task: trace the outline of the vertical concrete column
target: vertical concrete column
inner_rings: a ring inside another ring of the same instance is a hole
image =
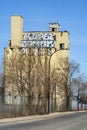
[[[23,28],[23,18],[20,16],[11,16],[11,47],[13,47],[18,46],[16,47],[20,46],[20,41],[22,40]]]

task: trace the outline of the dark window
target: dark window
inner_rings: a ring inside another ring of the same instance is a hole
[[[55,28],[52,28],[53,33],[55,30]]]
[[[11,47],[11,40],[9,40],[9,47]]]
[[[64,43],[60,43],[60,49],[64,49]]]

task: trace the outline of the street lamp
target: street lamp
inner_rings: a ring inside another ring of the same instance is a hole
[[[49,76],[48,89],[48,115],[51,111],[50,104],[50,86],[51,88],[50,79],[50,62],[53,55],[59,51],[70,50],[67,48],[63,49],[60,49],[56,50],[50,55],[49,62],[49,69],[48,67]]]

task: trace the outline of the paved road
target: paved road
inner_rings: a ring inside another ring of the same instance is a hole
[[[26,122],[22,123],[24,122],[17,124],[19,123],[15,124],[16,123],[12,124],[4,125],[6,124],[2,125],[0,125],[0,130],[87,130],[87,112],[76,112],[78,113],[74,113],[60,116],[56,117],[58,116],[49,119],[45,119],[40,121],[28,122],[24,123]]]

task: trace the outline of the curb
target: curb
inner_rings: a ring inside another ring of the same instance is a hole
[[[28,116],[20,117],[10,118],[0,119],[0,125],[7,124],[14,124],[27,122],[40,121],[38,120],[50,119],[54,117],[58,117],[61,116],[75,113],[80,112],[86,112],[84,111],[72,111],[70,112],[60,112],[52,113],[44,115],[40,115]]]

